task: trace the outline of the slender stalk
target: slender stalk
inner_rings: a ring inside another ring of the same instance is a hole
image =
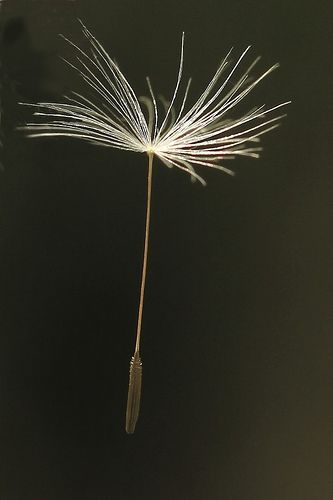
[[[136,424],[139,414],[141,395],[142,364],[139,352],[140,347],[143,307],[147,269],[147,262],[149,241],[151,202],[152,180],[153,153],[148,153],[148,166],[147,189],[147,198],[146,219],[145,236],[143,262],[138,317],[136,339],[134,354],[131,360],[130,365],[129,387],[128,391],[126,415],[126,432],[130,434],[134,432]]]
[[[148,165],[147,190],[147,199],[146,220],[145,235],[144,250],[143,263],[141,284],[140,297],[138,316],[135,352],[139,352],[140,346],[141,332],[142,318],[144,298],[146,277],[147,269],[147,262],[149,239],[150,222],[151,202],[152,180],[153,154],[149,152],[148,157],[149,158]]]

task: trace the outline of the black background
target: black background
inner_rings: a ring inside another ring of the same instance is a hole
[[[331,2],[241,1],[122,1],[98,0],[56,1],[8,0],[1,11],[3,76],[2,82],[4,153],[0,187],[0,269],[1,309],[0,374],[0,500],[160,499],[165,500],[329,500],[333,499],[332,392],[332,179],[331,156],[332,126]],[[260,160],[238,159],[233,162],[236,177],[200,169],[209,186],[192,185],[187,175],[155,163],[150,253],[143,327],[144,386],[141,412],[135,435],[127,436],[124,430],[129,361],[133,351],[142,258],[147,168],[145,155],[137,155],[63,139],[28,140],[14,128],[30,118],[28,109],[18,106],[17,101],[57,100],[68,88],[82,89],[82,83],[57,56],[73,57],[72,49],[56,35],[61,32],[83,45],[77,17],[81,17],[120,65],[139,95],[147,92],[144,77],[149,74],[156,89],[168,96],[176,80],[181,31],[185,29],[185,73],[194,77],[192,97],[201,90],[230,46],[239,52],[250,42],[253,56],[263,55],[262,69],[279,60],[282,65],[248,99],[248,106],[292,100],[282,127],[263,138],[264,150]]]

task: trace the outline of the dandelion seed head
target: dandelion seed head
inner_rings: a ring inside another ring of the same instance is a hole
[[[169,101],[160,95],[155,95],[150,78],[146,78],[149,95],[138,98],[119,66],[108,53],[81,21],[83,33],[89,43],[89,51],[85,52],[78,46],[64,37],[75,50],[76,56],[74,61],[64,61],[79,74],[91,92],[85,95],[73,91],[60,103],[43,102],[35,104],[26,104],[35,110],[34,115],[40,119],[23,127],[32,137],[47,136],[63,136],[77,138],[94,144],[141,153],[148,154],[147,201],[145,239],[135,351],[131,363],[126,415],[126,430],[129,434],[134,432],[139,412],[141,393],[142,363],[139,353],[147,264],[150,218],[153,156],[158,157],[165,166],[178,168],[191,175],[191,181],[198,180],[204,185],[205,181],[196,171],[196,167],[210,167],[232,174],[232,170],[224,166],[226,160],[241,156],[258,157],[260,149],[258,142],[263,134],[277,127],[283,115],[276,114],[287,102],[268,108],[261,105],[238,117],[234,115],[234,110],[261,81],[278,66],[273,66],[256,78],[251,77],[251,71],[258,61],[258,57],[245,71],[236,76],[251,47],[246,48],[234,62],[230,61],[231,51],[224,58],[204,90],[192,104],[188,105],[191,78],[183,86],[184,46],[184,32],[182,36],[178,71],[173,92]]]
[[[32,122],[21,128],[28,130],[30,136],[64,136],[78,138],[94,144],[156,156],[168,167],[176,167],[190,174],[192,179],[205,184],[204,179],[196,173],[196,167],[207,167],[219,169],[229,174],[234,173],[223,165],[225,161],[240,156],[258,157],[261,149],[257,144],[261,135],[277,127],[282,116],[275,113],[289,102],[284,102],[273,107],[259,106],[239,117],[231,116],[239,103],[268,75],[279,65],[272,66],[257,78],[252,78],[251,73],[259,58],[237,76],[250,47],[246,48],[234,62],[230,62],[231,50],[224,58],[200,96],[189,106],[188,101],[191,78],[183,86],[184,50],[184,32],[182,36],[178,71],[173,93],[169,101],[160,95],[156,97],[150,79],[146,77],[149,95],[138,98],[119,66],[108,54],[102,45],[80,20],[83,34],[89,42],[89,50],[85,52],[71,40],[63,37],[74,49],[76,53],[74,61],[64,61],[80,75],[90,90],[89,96],[72,91],[62,103],[41,102],[36,104],[21,103],[35,108],[34,115],[40,117],[40,121]]]

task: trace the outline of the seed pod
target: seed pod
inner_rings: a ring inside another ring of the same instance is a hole
[[[142,368],[142,363],[139,354],[139,352],[135,352],[131,360],[130,365],[129,385],[127,402],[126,417],[126,432],[130,434],[134,433],[136,424],[139,414],[141,394]]]

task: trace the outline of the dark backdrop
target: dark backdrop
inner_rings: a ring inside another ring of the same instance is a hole
[[[0,180],[0,276],[1,304],[0,376],[0,500],[151,500],[331,500],[332,496],[332,297],[331,262],[332,194],[331,144],[332,123],[331,2],[241,1],[95,1],[7,0],[1,13],[4,167]],[[72,50],[57,36],[58,32],[82,42],[77,17],[82,18],[121,65],[139,95],[146,92],[144,77],[149,73],[155,87],[168,96],[176,78],[181,30],[186,31],[185,74],[194,76],[193,95],[201,89],[226,51],[233,45],[238,52],[251,42],[253,55],[263,54],[263,68],[279,60],[282,68],[269,77],[247,101],[249,106],[293,99],[282,127],[263,139],[264,151],[260,160],[236,159],[232,165],[238,175],[232,178],[217,172],[201,170],[209,186],[192,185],[186,175],[155,163],[151,243],[143,328],[144,383],[141,415],[134,436],[124,432],[129,359],[133,351],[142,258],[147,167],[145,157],[62,139],[28,140],[14,128],[29,119],[29,112],[18,101],[56,100],[68,88],[82,85],[57,55],[72,56]]]

